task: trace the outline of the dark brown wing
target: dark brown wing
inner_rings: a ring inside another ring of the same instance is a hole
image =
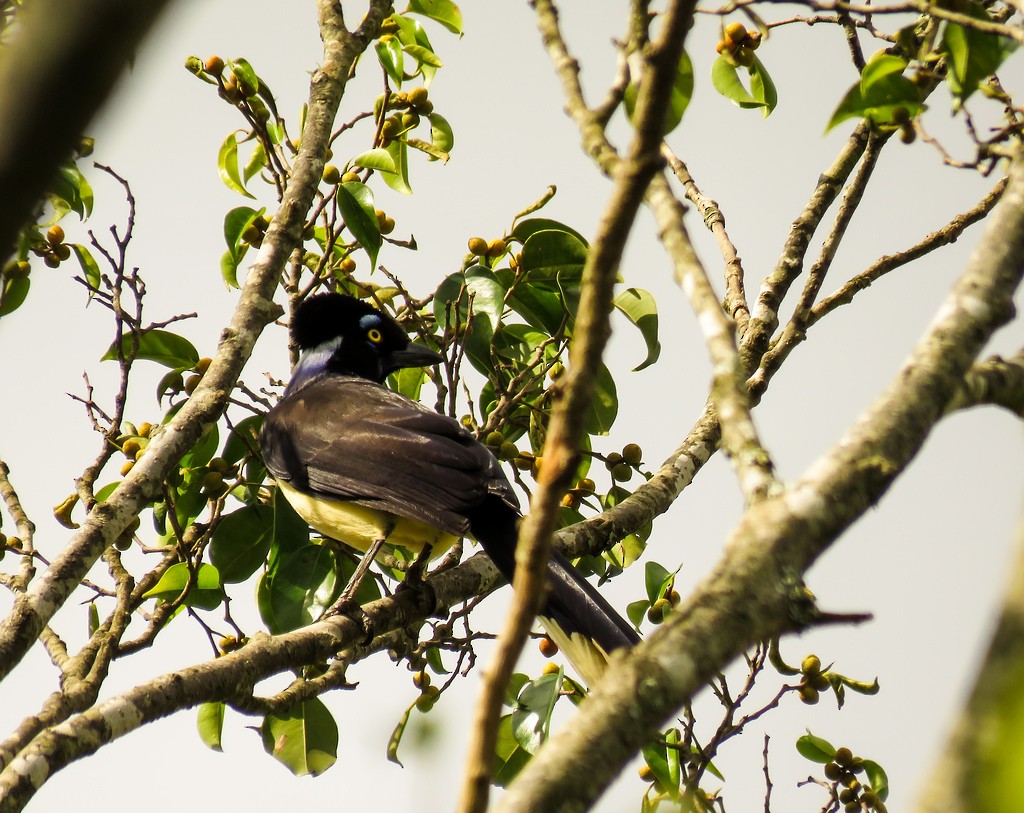
[[[457,422],[374,382],[347,376],[328,376],[309,384],[271,410],[265,418],[261,438],[265,462],[273,477],[285,480],[303,492],[355,502],[426,523],[458,536],[470,531],[466,514],[492,493],[510,505],[517,506],[516,498],[493,455]]]

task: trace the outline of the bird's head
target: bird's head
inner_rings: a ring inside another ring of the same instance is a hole
[[[390,373],[402,368],[434,365],[442,361],[442,357],[428,348],[412,344],[406,334],[394,319],[365,302],[347,295],[328,293],[308,297],[295,311],[290,328],[293,342],[298,346],[301,355],[288,388],[292,391],[323,371],[362,377],[381,384]]]

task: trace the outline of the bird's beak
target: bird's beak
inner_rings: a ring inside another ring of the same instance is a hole
[[[392,370],[404,368],[410,368],[432,366],[440,363],[444,360],[442,356],[425,346],[409,344],[405,349],[391,352],[388,357],[388,367]]]

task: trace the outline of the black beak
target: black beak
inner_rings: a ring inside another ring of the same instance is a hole
[[[444,360],[442,356],[434,351],[422,345],[409,344],[405,349],[391,352],[388,356],[388,372],[403,368],[410,368],[432,366],[440,363]]]

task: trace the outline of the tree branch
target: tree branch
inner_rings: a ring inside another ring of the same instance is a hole
[[[837,445],[783,493],[751,506],[729,537],[722,561],[664,626],[638,646],[629,658],[614,659],[607,675],[570,725],[557,732],[522,772],[498,807],[499,811],[545,810],[574,811],[587,809],[634,753],[681,704],[689,701],[711,676],[756,641],[815,623],[817,613],[801,583],[801,575],[844,529],[879,499],[920,448],[985,341],[1013,314],[1013,296],[1024,270],[1018,258],[1024,254],[1024,163],[1018,156],[1011,169],[1009,187],[990,219],[984,237],[935,319],[889,387]]]

